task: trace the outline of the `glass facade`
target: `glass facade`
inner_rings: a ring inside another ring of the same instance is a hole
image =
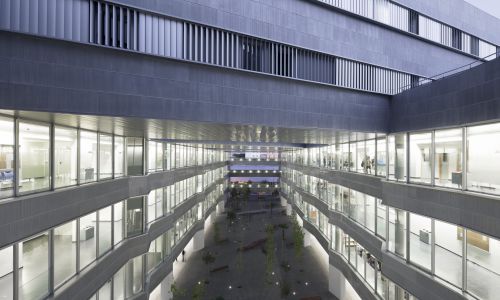
[[[25,193],[43,190],[48,190],[50,186],[50,127],[47,125],[24,122],[19,122],[19,186],[18,184],[19,193]]]
[[[75,129],[56,126],[55,129],[54,148],[54,155],[55,163],[54,161],[55,174],[54,183],[56,188],[60,187],[76,185],[78,182],[78,168],[77,164],[78,158],[78,131]]]

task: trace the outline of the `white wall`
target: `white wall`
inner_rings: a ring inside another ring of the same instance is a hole
[[[0,250],[0,277],[1,277],[13,271],[13,247],[11,246]]]

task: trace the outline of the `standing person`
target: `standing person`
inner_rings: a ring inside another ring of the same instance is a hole
[[[185,253],[186,253],[184,249],[182,252],[182,262],[185,262]]]

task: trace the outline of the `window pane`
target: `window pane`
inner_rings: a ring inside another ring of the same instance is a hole
[[[113,153],[112,146],[112,136],[100,134],[99,141],[99,173],[100,179],[106,179],[112,177],[112,157]]]
[[[385,240],[386,238],[386,211],[387,207],[386,206],[382,204],[382,200],[381,199],[377,199],[377,235],[381,237]]]
[[[386,138],[381,138],[377,139],[377,175],[385,177],[386,175]]]
[[[136,198],[131,198],[127,200],[126,215],[126,219],[127,237],[133,236],[142,233],[143,229],[143,197],[134,197]]]
[[[490,300],[494,299],[498,299],[498,288],[500,285],[500,243],[498,240],[492,238],[470,230],[467,230],[467,290],[482,299],[486,299]]]
[[[462,145],[462,129],[453,129],[451,130],[443,130],[435,132],[435,185],[440,186],[459,188],[462,186],[462,160],[463,156]]]
[[[48,294],[48,271],[49,265],[48,260],[49,256],[48,241],[48,232],[46,232],[20,243],[19,244],[19,298],[23,300],[44,298],[44,296]]]
[[[353,171],[360,172],[365,172],[367,170],[366,165],[366,143],[365,141],[361,141],[356,143],[351,144],[351,147],[356,147],[356,158],[357,164],[355,164],[355,170]]]
[[[398,134],[397,135],[389,136],[388,140],[389,150],[389,179],[400,181],[406,181],[406,134]]]
[[[492,125],[477,126],[468,128],[468,138],[467,145],[468,149],[467,160],[467,188],[471,190],[495,194],[500,194],[500,178],[497,173],[500,167],[500,161],[499,157],[500,149],[500,124],[490,124]]]
[[[113,205],[114,213],[114,243],[115,245],[122,241],[123,239],[123,202],[119,202]]]
[[[96,240],[95,236],[96,232],[96,213],[94,212],[80,218],[80,269],[82,269],[96,259]]]
[[[104,284],[98,291],[98,299],[101,300],[112,300],[111,295],[111,280]]]
[[[109,206],[99,210],[99,216],[98,214],[99,222],[99,257],[106,252],[111,249],[112,241],[111,242],[112,220],[112,208],[113,207]]]
[[[14,174],[14,122],[12,119],[0,117],[0,198],[4,198],[13,196]]]
[[[157,151],[156,152],[157,143],[153,141],[148,141],[148,172],[155,172],[157,169],[157,161],[156,157]]]
[[[80,182],[84,183],[96,181],[97,163],[97,133],[85,131],[81,131],[80,134]]]
[[[394,253],[406,259],[406,212],[402,210],[391,208],[389,208],[389,234],[388,247],[389,251]]]
[[[463,240],[464,234],[462,228],[441,221],[435,220],[435,271],[436,275],[449,282],[459,287],[462,287],[462,264]]]
[[[55,130],[54,146],[55,172],[55,187],[60,187],[73,185],[77,185],[77,154],[78,156],[77,147],[77,130],[75,129],[56,127]]]
[[[409,238],[410,246],[410,261],[425,268],[429,270],[431,269],[431,241],[432,233],[431,224],[431,220],[432,219],[411,213],[409,214],[410,220],[410,234]]]
[[[10,246],[0,250],[0,299],[13,299],[13,248],[14,247]]]
[[[431,161],[432,133],[420,133],[418,134],[410,134],[410,181],[413,182],[427,183],[431,183]]]
[[[77,230],[77,222],[76,221],[69,222],[54,229],[54,285],[57,286],[59,285],[76,273],[76,252]]]
[[[50,135],[49,126],[32,124],[23,122],[19,122],[19,138],[20,168],[19,191],[22,192],[27,192],[39,190],[48,189],[50,185],[50,181],[49,177],[50,171],[49,155],[50,151]]]
[[[143,140],[140,138],[127,138],[127,175],[143,175]]]
[[[114,136],[114,174],[115,178],[124,176],[124,163],[125,155],[124,146],[125,148],[124,142],[124,138],[120,136]]]

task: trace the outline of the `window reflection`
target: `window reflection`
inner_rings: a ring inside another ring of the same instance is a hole
[[[85,131],[81,131],[80,134],[80,182],[85,183],[92,182],[97,180],[97,142],[97,133]]]
[[[19,190],[21,193],[47,189],[50,187],[50,133],[49,126],[45,125],[40,125],[23,122],[19,122],[19,157],[20,169]]]
[[[462,161],[463,157],[462,146],[462,129],[453,129],[451,130],[439,130],[435,132],[435,185],[449,187],[458,188],[462,187]]]
[[[55,161],[54,165],[55,171],[55,187],[63,187],[77,184],[77,159],[78,151],[77,153],[78,137],[77,130],[71,128],[55,127],[54,150],[54,157]]]
[[[15,173],[14,164],[14,123],[13,119],[6,118],[0,117],[0,198],[4,198],[13,196],[14,178],[14,171]]]
[[[76,220],[75,220],[55,228],[54,231],[54,285],[57,286],[64,282],[76,273],[76,256],[77,234],[77,227]]]

